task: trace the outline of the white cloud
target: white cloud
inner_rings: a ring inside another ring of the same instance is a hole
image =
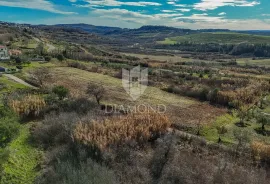
[[[188,20],[190,22],[216,22],[214,23],[218,22],[222,22],[226,21],[222,18],[224,17],[211,17],[207,15],[209,14],[204,13],[202,14],[194,14],[190,16],[182,17],[177,17],[172,19],[177,21],[179,20],[183,21],[187,21]]]
[[[226,12],[222,12],[217,15],[221,15],[220,16],[226,15]]]
[[[182,12],[190,12],[191,10],[192,9],[182,8],[177,8],[179,9],[174,9]]]
[[[79,15],[66,17],[60,17],[51,19],[39,20],[33,20],[32,23],[36,22],[38,24],[41,22],[45,24],[72,23],[77,23],[79,22],[97,25],[115,26],[132,28],[144,25],[163,25],[184,28],[199,29],[212,28],[223,29],[225,28],[238,30],[249,29],[270,29],[270,19],[268,19],[269,14],[262,14],[266,19],[262,20],[253,19],[249,20],[237,19],[225,19],[226,12],[221,12],[215,16],[211,16],[206,13],[196,14],[185,16],[181,12],[190,12],[193,8],[197,10],[211,10],[223,6],[254,6],[259,3],[257,0],[201,0],[200,2],[193,5],[181,4],[181,0],[170,0],[164,1],[171,5],[172,8],[164,9],[162,11],[162,4],[153,1],[149,2],[148,1],[124,2],[121,0],[82,0],[89,4],[82,6],[87,7],[100,7],[98,8],[91,9],[88,16]],[[36,9],[62,14],[75,14],[72,12],[66,12],[58,9],[57,7],[47,0],[0,0],[0,6],[21,7],[25,8]],[[143,11],[139,8],[135,11],[119,8],[126,5],[143,7],[148,6],[155,6],[156,10],[161,12],[154,14],[147,14],[148,11]],[[115,8],[107,9],[100,9],[106,6],[110,6]],[[71,2],[78,2],[78,0],[68,0]]]
[[[120,6],[124,5],[133,6],[161,6],[162,4],[155,2],[140,1],[136,2],[125,2],[114,0],[83,0],[89,4],[87,5],[78,5],[81,7],[88,7],[105,6]]]
[[[54,6],[51,2],[44,0],[12,0],[14,1],[6,0],[0,0],[0,6],[15,7],[31,9],[34,9],[46,11],[59,14],[77,14],[74,12],[68,12],[59,10],[55,8],[55,4]]]
[[[218,7],[229,6],[253,6],[258,5],[261,3],[256,0],[257,1],[243,0],[201,0],[201,2],[194,4],[194,9],[199,10],[200,10],[204,11],[217,9]]]
[[[177,0],[168,0],[167,4],[174,5],[176,4]]]
[[[53,18],[51,19],[34,20],[30,23],[39,24],[41,22],[45,24],[55,24],[64,23],[62,24],[78,23],[78,20],[83,23],[104,26],[104,25],[109,26],[127,28],[137,28],[143,25],[163,25],[177,27],[181,28],[200,29],[207,29],[211,28],[216,29],[220,29],[243,30],[270,30],[270,19],[261,20],[255,19],[244,19],[246,20],[234,19],[230,20],[228,19],[224,19],[220,22],[217,18],[216,21],[202,21],[198,20],[198,17],[202,17],[202,15],[196,15],[185,20],[191,20],[189,21],[182,20],[180,19],[172,20],[172,18],[154,19],[151,15],[150,17],[136,18],[121,18],[120,14],[112,18],[113,14],[107,15],[110,19],[105,16],[96,16],[91,14],[88,16],[74,16]],[[195,16],[196,21],[192,21]],[[24,23],[22,20],[20,23]],[[205,17],[202,18],[206,19]]]
[[[219,22],[212,21],[207,22],[207,24],[204,22],[196,21],[198,22],[186,22],[182,21],[174,22],[167,26],[182,27],[184,27],[182,26],[192,29],[222,29],[241,30],[270,30],[270,19],[262,21],[263,20],[253,19],[233,19],[231,20],[226,20]]]
[[[117,19],[121,19],[121,21],[126,21],[144,24],[148,24],[148,22],[157,21],[161,21],[165,19],[170,18],[181,16],[184,14],[178,13],[163,13],[148,15],[150,14],[145,14],[138,12],[131,11],[124,9],[114,8],[116,9],[96,9],[89,13],[97,14],[101,17],[104,18]]]
[[[167,13],[172,13],[177,11],[171,10],[161,10],[162,12]]]

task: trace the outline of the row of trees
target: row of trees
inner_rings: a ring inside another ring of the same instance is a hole
[[[250,44],[246,43],[236,44],[228,44],[208,43],[204,43],[200,44],[196,43],[185,42],[183,43],[179,43],[172,45],[162,45],[160,44],[155,46],[155,48],[162,49],[170,49],[194,52],[213,52],[223,54],[238,55],[242,55],[246,54],[251,55],[258,57],[270,57],[270,45],[266,44]]]

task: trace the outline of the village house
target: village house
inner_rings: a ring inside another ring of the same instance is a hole
[[[10,49],[9,51],[9,55],[12,56],[18,56],[22,54],[23,53],[19,50],[14,49]]]
[[[9,60],[10,58],[8,51],[8,48],[5,46],[0,45],[0,60]]]

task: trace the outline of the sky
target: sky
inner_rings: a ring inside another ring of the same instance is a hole
[[[82,23],[105,26],[109,26],[127,28],[137,28],[146,25],[162,25],[182,28],[199,29],[205,29],[209,28],[218,29],[247,30],[270,30],[270,0],[144,0],[139,1],[131,0],[0,0],[0,21],[20,23],[41,24],[65,24]]]

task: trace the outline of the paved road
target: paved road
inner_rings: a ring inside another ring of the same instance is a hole
[[[29,87],[34,88],[36,89],[37,88],[28,83],[15,76],[11,74],[3,74],[3,76],[5,76],[10,79],[15,81],[16,82],[20,83],[21,84]]]

